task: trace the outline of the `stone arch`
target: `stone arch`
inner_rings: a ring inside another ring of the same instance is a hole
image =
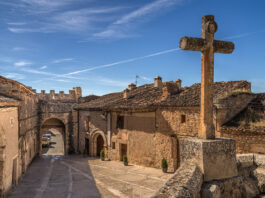
[[[104,149],[106,154],[107,140],[107,139],[104,133],[105,132],[99,131],[94,131],[91,136],[91,155],[94,156],[99,156],[99,153],[101,149]],[[98,144],[102,143],[102,145],[101,146]],[[101,142],[102,141],[104,142]]]
[[[39,138],[40,144],[40,156],[42,153],[42,148],[41,141],[42,135],[46,133],[51,129],[55,128],[56,129],[60,132],[63,138],[63,146],[64,154],[65,154],[68,148],[67,145],[67,137],[66,124],[64,120],[58,117],[49,117],[45,119],[44,119],[41,125],[40,130],[40,140]]]

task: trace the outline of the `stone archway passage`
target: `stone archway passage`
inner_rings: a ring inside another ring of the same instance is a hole
[[[40,140],[40,148],[41,152],[39,152],[43,155],[64,155],[65,151],[65,127],[64,123],[60,120],[56,118],[50,118],[43,123],[41,127]],[[49,140],[47,144],[47,141],[46,142],[48,136]]]
[[[97,138],[97,156],[100,156],[100,152],[103,148],[104,150],[104,141],[102,135],[98,135]]]

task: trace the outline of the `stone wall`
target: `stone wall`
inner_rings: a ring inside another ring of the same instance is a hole
[[[232,197],[243,198],[247,197],[251,198],[258,197],[263,197],[265,192],[265,155],[255,154],[252,153],[248,154],[241,154],[237,155],[237,163],[238,175],[234,177],[229,178],[220,180],[215,180],[208,182],[203,182],[204,175],[199,167],[196,163],[184,162],[171,178],[167,181],[161,187],[151,198],[163,198],[174,197],[178,198],[187,197],[191,197],[198,198],[196,197],[207,198],[223,198]]]
[[[2,144],[0,147],[0,183],[0,197],[7,193],[12,187],[12,183],[15,184],[18,182],[18,179],[21,175],[21,166],[18,165],[18,153],[19,155],[18,146],[18,112],[17,107],[9,107],[7,108],[0,108],[0,137]]]
[[[38,95],[39,99],[47,101],[70,101],[68,100],[78,101],[78,100],[82,95],[82,89],[79,87],[74,87],[71,91],[70,89],[68,94],[63,93],[65,92],[63,91],[58,92],[60,93],[55,93],[55,90],[50,90],[50,92],[48,93],[45,92],[45,90],[41,90],[41,93],[38,93]]]
[[[192,163],[183,163],[179,168],[174,174],[152,197],[153,198],[167,198],[171,197],[180,198],[188,197],[195,198],[200,197],[200,192],[203,181],[203,175],[200,169],[196,164]]]
[[[192,122],[197,116],[196,114],[186,110],[187,109],[178,109],[172,110],[164,109],[160,109],[155,112],[114,112],[112,114],[112,140],[111,145],[115,144],[115,148],[109,148],[110,152],[110,158],[113,160],[122,160],[121,151],[121,144],[127,144],[127,154],[130,163],[135,164],[159,168],[161,167],[161,161],[164,157],[168,163],[168,167],[169,171],[175,171],[179,164],[178,155],[178,135],[189,135],[193,126]],[[117,129],[117,115],[124,116],[124,129]],[[182,113],[186,115],[186,123],[183,123],[180,130],[179,128],[181,124],[180,121]]]
[[[236,152],[239,153],[256,153],[265,154],[265,131],[258,130],[244,129],[229,127],[223,127],[219,132],[219,136],[223,137],[232,138],[236,140]]]
[[[0,93],[20,100],[20,105],[18,109],[19,138],[18,140],[19,144],[19,156],[18,163],[20,167],[21,165],[22,172],[25,172],[28,166],[38,151],[34,147],[32,143],[37,141],[36,139],[38,132],[39,128],[38,107],[38,97],[35,90],[20,83],[0,76]]]
[[[76,138],[80,139],[77,141],[79,142],[78,149],[82,154],[85,148],[85,144],[86,138],[89,139],[89,153],[92,157],[96,155],[96,139],[99,134],[103,137],[105,147],[107,147],[107,121],[106,114],[103,113],[105,112],[99,111],[81,111],[80,109],[79,114],[79,136]]]
[[[219,129],[222,125],[230,120],[236,115],[244,109],[256,96],[256,95],[250,93],[246,93],[242,92],[244,93],[229,94],[231,95],[221,98],[217,99],[214,103],[217,108],[216,112],[217,122],[217,129]]]
[[[199,130],[200,120],[200,112],[199,107],[192,107],[188,108],[168,108],[158,109],[156,113],[156,127],[157,127],[156,131],[158,131],[162,133],[173,134],[177,135],[178,136],[186,136],[193,137],[197,136],[198,130]],[[183,119],[185,120],[180,120]]]

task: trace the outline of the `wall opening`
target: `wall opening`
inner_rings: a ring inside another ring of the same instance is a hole
[[[50,118],[43,123],[41,127],[40,140],[40,154],[43,155],[64,155],[65,151],[65,144],[66,140],[65,133],[65,126],[63,122],[59,119],[55,118]]]
[[[102,135],[98,135],[97,140],[97,156],[100,156],[100,151],[104,149],[104,141]]]
[[[121,144],[120,147],[120,161],[123,161],[123,156],[127,156],[127,144]]]
[[[89,144],[89,138],[85,138],[85,145],[86,153],[89,154],[90,153]]]

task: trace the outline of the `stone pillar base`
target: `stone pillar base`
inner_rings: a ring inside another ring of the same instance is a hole
[[[236,161],[236,149],[235,140],[226,138],[217,138],[213,140],[209,140],[194,138],[188,138],[180,140],[180,159],[182,164],[185,161],[191,161],[197,163],[201,169],[201,170],[204,175],[204,181],[208,181],[224,179],[233,177],[238,175]]]

